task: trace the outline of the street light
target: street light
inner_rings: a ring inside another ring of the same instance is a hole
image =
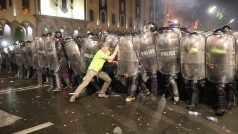
[[[208,10],[209,15],[210,14],[214,13],[214,11],[215,11],[217,7],[215,6],[211,6]]]
[[[177,24],[178,22],[178,20],[176,19],[172,21],[174,22],[173,23]]]
[[[8,42],[4,40],[3,42],[2,40],[2,47],[6,47],[8,44]]]
[[[233,23],[235,20],[236,19],[232,19],[227,23],[229,24]]]

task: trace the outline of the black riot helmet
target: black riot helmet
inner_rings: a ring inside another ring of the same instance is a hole
[[[224,32],[224,30],[222,29],[217,29],[213,31],[213,34],[217,35],[225,33]]]
[[[150,30],[151,32],[155,32],[157,30],[157,26],[154,22],[150,22],[146,24],[145,27],[146,30]]]
[[[95,34],[91,32],[88,32],[87,35],[88,38],[94,39],[95,38]]]
[[[140,34],[139,32],[135,32],[131,33],[132,36],[136,36]]]
[[[60,39],[62,38],[62,33],[60,31],[56,31],[54,34],[55,38]]]
[[[21,47],[25,46],[25,42],[23,41],[19,41],[19,46]]]
[[[193,35],[197,35],[199,33],[195,32],[192,32],[189,34]]]
[[[183,34],[187,33],[191,33],[188,29],[187,27],[181,27],[180,29]]]
[[[47,32],[46,37],[48,37],[52,36],[52,33],[48,33]]]
[[[228,25],[226,25],[221,28],[224,32],[231,32],[232,30],[232,28]]]
[[[106,35],[108,35],[108,31],[104,30],[103,30],[101,31],[100,31],[98,35],[101,40],[105,40]]]
[[[26,40],[26,43],[30,43],[32,42],[28,40],[27,42]]]
[[[92,33],[89,29],[86,33],[87,34]]]

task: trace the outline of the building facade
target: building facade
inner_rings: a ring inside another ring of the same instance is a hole
[[[95,32],[98,32],[103,29],[113,32],[132,32],[142,30],[144,25],[150,21],[154,21],[159,26],[167,26],[170,20],[176,18],[175,14],[177,6],[172,3],[164,2],[166,0],[0,0],[0,40],[2,39],[9,40],[10,43],[19,40],[32,40],[34,36],[38,36],[50,32],[61,31],[65,37],[70,36],[85,35],[87,30],[91,30]],[[181,22],[187,25],[186,20],[180,18]]]

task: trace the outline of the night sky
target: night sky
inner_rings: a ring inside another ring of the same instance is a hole
[[[229,24],[234,30],[238,30],[238,0],[162,0],[162,4],[174,4],[177,8],[178,6],[175,16],[183,16],[187,21],[191,21],[192,22],[197,19],[199,19],[201,24],[200,28],[204,29],[204,30],[210,25],[215,28],[218,28],[223,26],[224,25],[228,24],[228,23],[231,19],[235,19],[234,23]],[[213,13],[209,14],[208,12],[208,8],[212,6],[216,6],[217,7],[215,11]]]

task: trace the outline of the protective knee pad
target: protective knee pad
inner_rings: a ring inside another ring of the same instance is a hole
[[[216,89],[219,96],[225,96],[226,95],[225,92],[225,84],[218,84],[217,86],[216,84]]]
[[[175,81],[174,77],[170,77],[169,79],[169,83],[173,91],[174,95],[174,96],[179,97],[178,88],[176,80]]]
[[[190,86],[192,93],[198,94],[199,92],[198,85],[197,81],[192,81],[191,84],[191,88]]]

